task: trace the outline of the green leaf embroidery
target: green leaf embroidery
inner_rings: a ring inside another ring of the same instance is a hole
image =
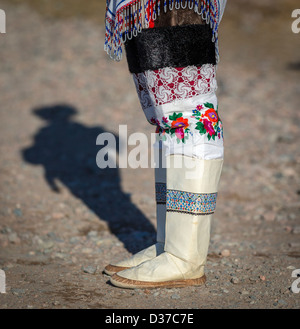
[[[175,134],[176,129],[175,128],[171,128],[170,130],[170,134],[173,135]]]
[[[214,110],[214,105],[211,103],[204,103],[204,106],[208,108],[213,108]]]
[[[174,121],[178,118],[182,117],[182,113],[175,114],[177,113],[175,111],[172,116],[171,114],[169,117],[170,120]]]
[[[200,134],[205,134],[206,132],[206,130],[203,123],[201,122],[197,122],[196,127],[195,129],[199,130]]]

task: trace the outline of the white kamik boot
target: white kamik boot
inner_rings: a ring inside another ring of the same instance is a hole
[[[105,267],[104,272],[109,275],[113,275],[113,274],[118,272],[138,265],[145,261],[152,259],[157,256],[164,252],[165,236],[166,214],[166,168],[162,168],[162,164],[160,162],[159,165],[155,170],[155,182],[156,204],[157,229],[156,240],[155,244],[137,253],[129,258],[114,264],[110,264]],[[159,159],[161,159],[161,154],[162,150],[160,148],[159,152],[160,154]]]
[[[192,285],[202,285],[205,281],[204,266],[206,262],[210,237],[210,225],[212,215],[215,210],[218,184],[222,169],[223,159],[202,160],[180,155],[169,155],[170,164],[170,168],[167,168],[167,205],[166,234],[164,252],[152,259],[144,262],[137,266],[119,272],[113,275],[110,280],[113,285],[124,288],[147,288],[170,287],[180,287]],[[188,169],[194,167],[194,169]]]

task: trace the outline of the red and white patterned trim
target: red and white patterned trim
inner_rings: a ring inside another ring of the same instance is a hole
[[[146,71],[141,73],[133,74],[133,76],[137,91],[143,110],[153,106],[161,105],[175,101],[193,97],[199,95],[215,92],[217,88],[216,73],[216,66],[211,64],[206,64],[199,67],[193,66],[189,66],[181,68],[174,68],[168,67],[152,71]]]

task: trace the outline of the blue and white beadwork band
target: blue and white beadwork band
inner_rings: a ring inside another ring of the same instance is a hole
[[[166,198],[166,207],[168,212],[177,212],[189,214],[194,215],[204,215],[213,214],[215,210],[216,206],[217,193],[194,193],[182,191],[174,190],[167,189]]]

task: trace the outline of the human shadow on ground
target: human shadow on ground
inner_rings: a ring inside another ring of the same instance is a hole
[[[33,109],[33,114],[46,121],[47,125],[39,130],[34,137],[34,144],[30,147],[21,151],[25,161],[31,164],[44,166],[46,181],[52,190],[59,193],[59,188],[56,183],[57,179],[64,184],[74,196],[82,200],[86,206],[100,218],[107,222],[110,230],[124,245],[129,252],[133,253],[146,247],[155,240],[155,228],[140,210],[131,202],[130,195],[122,191],[119,169],[115,168],[100,169],[96,163],[96,155],[103,146],[96,145],[97,136],[108,131],[101,126],[87,127],[73,119],[77,112],[73,106],[63,104]],[[114,135],[116,139],[116,150],[119,150],[119,136]]]

